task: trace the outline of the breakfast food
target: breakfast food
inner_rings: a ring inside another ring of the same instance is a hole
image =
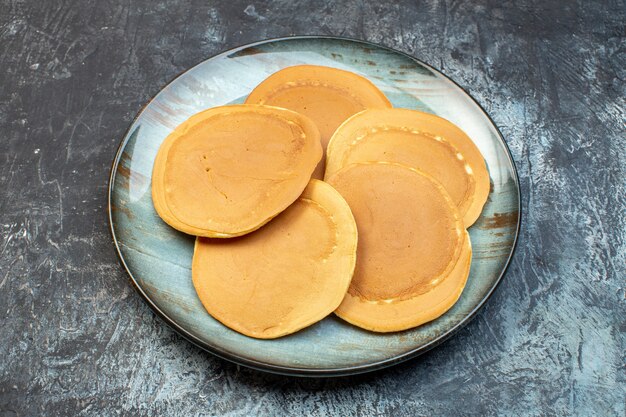
[[[310,119],[292,111],[273,107],[253,105],[232,105],[213,108],[194,115],[174,130],[160,147],[154,164],[152,180],[152,195],[155,208],[160,217],[173,228],[189,234],[208,237],[231,237],[243,235],[257,229],[292,204],[302,193],[322,155],[318,129]]]
[[[474,142],[459,128],[445,119],[415,110],[391,108],[391,103],[375,85],[360,75],[329,67],[299,65],[278,71],[259,84],[246,99],[246,104],[217,107],[198,113],[176,128],[160,146],[153,168],[152,197],[156,213],[173,228],[197,236],[192,260],[192,281],[198,297],[208,313],[224,325],[244,335],[265,340],[287,336],[334,313],[351,324],[374,332],[394,332],[412,328],[440,317],[458,301],[469,276],[473,250],[467,229],[478,219],[490,191],[490,179],[484,159]]]
[[[325,151],[330,138],[338,126],[352,115],[366,109],[377,109],[390,108],[391,104],[384,94],[369,80],[354,73],[329,67],[309,65],[299,65],[286,68],[276,72],[259,84],[246,99],[246,103],[270,105],[291,109],[312,119],[320,129],[322,146]],[[325,162],[323,158],[312,177],[323,179]]]
[[[326,177],[331,176],[343,167],[353,163],[375,161],[396,162],[427,173],[441,183],[454,201],[464,221],[465,227],[471,226],[479,216],[488,196],[490,187],[489,175],[483,158],[475,144],[462,130],[447,120],[430,114],[408,109],[374,109],[361,112],[351,117],[336,130],[327,149]]]
[[[455,205],[443,187],[430,176],[398,164],[377,162],[352,164],[326,179],[345,199],[353,212],[359,232],[359,238],[355,273],[345,299],[336,311],[338,316],[353,324],[366,329],[381,332],[399,331],[430,321],[447,311],[458,298],[466,282],[471,254],[468,235]]]
[[[264,227],[248,235],[231,239],[215,239],[197,238],[192,265],[193,284],[202,303],[212,316],[227,326],[245,335],[266,339],[284,336],[317,322],[335,310],[344,297],[354,271],[357,242],[357,229],[350,208],[338,192],[322,181],[311,180],[301,197],[293,204]]]

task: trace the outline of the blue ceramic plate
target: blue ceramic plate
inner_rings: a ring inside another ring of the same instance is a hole
[[[121,143],[112,167],[109,192],[109,208],[111,229],[117,250],[139,293],[164,320],[192,342],[219,356],[247,366],[278,373],[304,375],[339,375],[365,372],[391,365],[415,356],[437,345],[468,322],[489,297],[502,277],[513,253],[520,221],[520,193],[515,166],[503,138],[488,116],[474,100],[455,83],[433,68],[407,55],[384,47],[352,40],[320,37],[296,37],[261,42],[234,49],[209,59],[180,75],[151,100],[137,116]],[[471,273],[466,287],[460,299],[452,309],[435,321],[411,330],[392,334],[377,334],[354,327],[333,316],[295,334],[276,340],[256,340],[234,332],[213,319],[204,309],[192,286],[191,267],[194,238],[176,231],[166,225],[156,214],[151,199],[151,175],[154,158],[161,143],[174,128],[195,113],[211,107],[242,102],[255,86],[275,71],[297,64],[323,65],[351,71],[365,76],[380,88],[396,107],[416,109],[441,116],[460,126],[477,144],[487,161],[493,187],[481,218],[470,229],[473,251]]]

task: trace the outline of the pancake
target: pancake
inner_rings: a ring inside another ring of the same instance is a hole
[[[295,332],[320,320],[335,310],[343,300],[352,277],[356,261],[357,233],[355,221],[345,200],[329,185],[319,180],[311,180],[301,197],[287,209],[262,228],[245,236],[231,239],[217,239],[197,238],[194,253],[192,268],[193,283],[200,300],[210,315],[228,327],[248,336],[265,339],[276,338]]]
[[[152,179],[152,194],[154,206],[160,217],[172,227],[185,233],[208,237],[231,237],[243,235],[259,228],[295,201],[305,188],[322,154],[318,131],[314,123],[306,117],[289,110],[266,106],[248,105],[234,105],[213,108],[194,115],[174,130],[161,145],[155,160]]]
[[[420,325],[437,317],[449,309],[458,298],[466,281],[471,253],[469,238],[455,205],[443,187],[430,176],[399,164],[379,162],[352,164],[342,169],[327,180],[344,197],[353,212],[359,232],[356,269],[346,297],[336,312],[338,316],[355,325],[372,331],[387,332],[403,330]]]

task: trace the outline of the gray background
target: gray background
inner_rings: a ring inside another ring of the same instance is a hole
[[[623,1],[468,1],[335,4],[331,1],[221,2],[191,1],[0,1],[0,415],[272,415],[594,415],[625,415],[626,390],[625,149],[626,5]],[[106,190],[110,164],[127,125],[143,104],[178,73],[216,53],[243,43],[292,34],[343,35],[367,40],[402,50],[435,66],[467,88],[492,116],[510,145],[521,176],[524,216],[518,251],[503,282],[475,320],[446,344],[408,363],[368,375],[329,380],[306,380],[262,374],[219,360],[186,342],[157,318],[134,291],[115,254],[107,226]]]

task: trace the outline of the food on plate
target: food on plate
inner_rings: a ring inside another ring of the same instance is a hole
[[[346,296],[336,312],[339,317],[359,327],[378,332],[399,331],[414,327],[439,317],[457,301],[467,280],[471,255],[470,239],[456,206],[441,184],[428,175],[399,164],[380,162],[351,164],[326,179],[346,200],[354,215],[359,233],[356,270]]]
[[[246,99],[246,104],[215,107],[192,116],[169,135],[158,150],[152,174],[152,200],[158,215],[173,228],[197,236],[192,261],[192,283],[207,312],[226,326],[242,334],[261,339],[279,338],[311,325],[332,313],[356,326],[379,333],[407,330],[438,318],[457,302],[468,280],[473,250],[467,230],[479,217],[490,191],[489,171],[477,146],[460,128],[443,118],[414,110],[395,108],[373,83],[360,75],[330,67],[299,65],[279,70],[260,83]]]
[[[426,173],[441,183],[449,194],[459,210],[464,221],[465,227],[471,226],[479,216],[486,201],[490,190],[490,179],[483,157],[473,141],[459,128],[445,119],[415,110],[393,108],[365,110],[353,116],[346,121],[335,131],[327,150],[326,177],[331,176],[343,167],[353,163],[379,161],[399,163]]]
[[[291,110],[259,105],[232,105],[212,108],[192,116],[173,131],[161,145],[155,160],[152,179],[152,194],[154,206],[160,217],[173,228],[189,234],[207,237],[233,237],[245,234],[257,229],[288,207],[298,198],[308,183],[312,173],[322,156],[318,129],[310,119]]]
[[[291,109],[312,119],[320,129],[322,146],[325,151],[330,138],[338,126],[352,115],[366,109],[376,109],[391,108],[391,104],[384,94],[368,79],[351,72],[329,67],[310,65],[299,65],[286,68],[276,72],[259,84],[246,99],[246,103],[270,105]],[[323,158],[312,177],[323,179],[325,162]]]
[[[347,202],[329,185],[319,180],[311,180],[301,197],[287,209],[259,230],[241,237],[229,239],[196,238],[192,269],[193,284],[202,303],[210,314],[225,325],[247,336],[265,339],[275,338],[289,334],[315,323],[334,311],[343,299],[353,274],[357,245],[357,231],[355,222]]]

